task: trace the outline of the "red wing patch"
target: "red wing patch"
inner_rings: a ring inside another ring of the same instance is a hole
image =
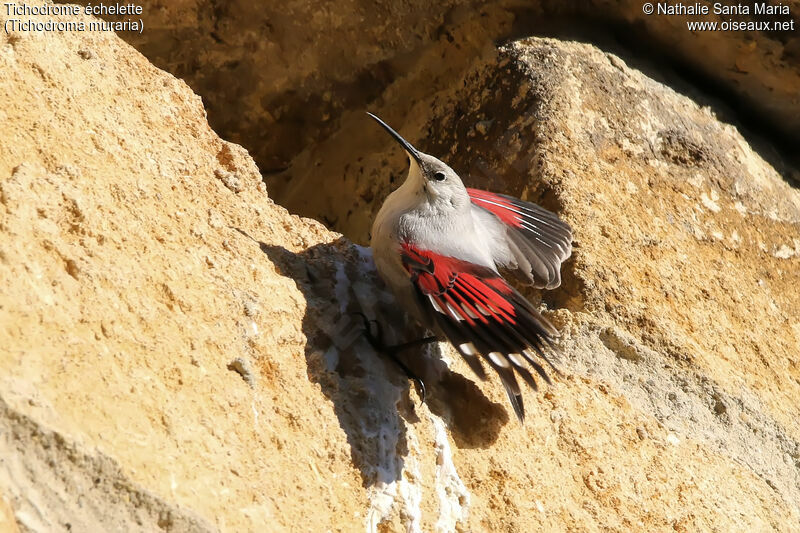
[[[467,190],[472,203],[492,213],[508,226],[525,231],[529,237],[538,243],[557,252],[562,262],[570,255],[572,237],[571,228],[553,213],[535,204],[505,195],[469,188]]]
[[[561,283],[560,266],[572,253],[572,235],[571,228],[553,213],[535,204],[504,195],[470,188],[467,191],[473,204],[497,217],[507,228],[507,238],[517,258],[516,265],[536,287],[555,288]]]
[[[521,211],[516,208],[511,200],[500,195],[477,189],[466,188],[472,202],[495,214],[501,221],[508,225],[515,227],[521,227],[523,220]]]
[[[429,251],[418,250],[407,244],[403,245],[404,258],[411,258],[413,262],[405,261],[406,268],[412,276],[412,280],[421,291],[436,303],[437,311],[447,314],[457,320],[465,320],[472,325],[476,319],[486,324],[491,319],[501,322],[505,320],[515,324],[515,315],[513,306],[506,298],[513,290],[500,276],[490,269],[472,264],[452,257],[442,256]],[[414,270],[412,264],[423,264],[430,267],[423,270]]]
[[[535,389],[536,384],[526,366],[531,365],[539,375],[549,382],[549,378],[534,357],[540,357],[550,364],[543,352],[545,346],[551,344],[555,329],[515,290],[494,270],[452,257],[445,256],[404,244],[401,250],[402,261],[416,289],[421,305],[430,311],[435,323],[461,354],[470,366],[482,379],[485,375],[480,359],[498,371],[517,415],[521,419],[525,416],[515,374],[519,375]]]

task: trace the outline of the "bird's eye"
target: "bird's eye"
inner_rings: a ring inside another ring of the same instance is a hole
[[[438,171],[433,174],[433,176],[435,180],[440,182],[445,180],[447,178],[446,177],[445,173],[441,171]]]

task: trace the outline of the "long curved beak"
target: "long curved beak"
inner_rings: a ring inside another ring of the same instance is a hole
[[[420,152],[394,130],[378,117],[368,111],[367,114],[380,124],[406,151],[409,156],[415,160],[417,164],[421,164]]]

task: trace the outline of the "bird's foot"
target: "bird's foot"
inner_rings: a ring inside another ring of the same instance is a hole
[[[423,380],[413,372],[396,354],[406,349],[431,343],[439,340],[434,336],[424,337],[396,345],[388,346],[383,342],[383,334],[382,325],[377,320],[369,320],[362,312],[357,312],[353,313],[360,316],[364,324],[364,336],[370,344],[377,352],[386,354],[399,366],[409,379],[413,380],[417,385],[422,402],[424,403],[426,398],[426,389]],[[372,332],[373,323],[375,327],[375,333]]]

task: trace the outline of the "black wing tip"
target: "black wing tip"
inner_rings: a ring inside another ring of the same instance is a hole
[[[507,390],[507,394],[511,403],[517,419],[520,424],[524,424],[525,415],[524,408],[524,404],[523,399],[521,394],[516,394],[509,390]]]
[[[562,375],[545,354],[547,348],[557,351],[553,344],[553,337],[558,331],[517,291],[509,286],[510,294],[505,294],[504,299],[513,306],[516,321],[510,322],[496,318],[485,320],[468,320],[466,312],[461,314],[465,320],[460,320],[451,312],[438,311],[432,314],[433,322],[449,341],[475,374],[483,381],[488,377],[482,363],[488,364],[500,377],[518,421],[524,423],[525,413],[522,395],[516,379],[517,374],[534,389],[538,390],[535,380],[522,361],[511,358],[511,354],[523,355],[525,360],[548,385],[554,384],[537,359],[542,358],[557,374]],[[413,272],[424,274],[431,267],[414,258],[404,258],[404,264]],[[417,285],[416,294],[421,306],[428,306],[432,300]],[[496,352],[505,362],[492,357]]]

